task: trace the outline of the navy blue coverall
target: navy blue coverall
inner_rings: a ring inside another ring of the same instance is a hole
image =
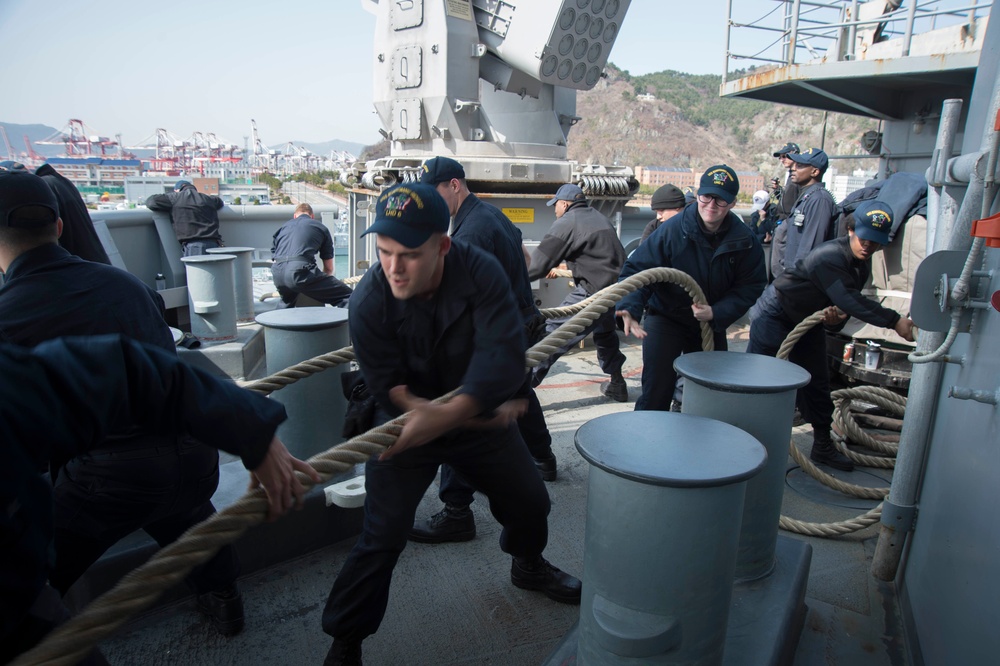
[[[844,236],[821,244],[793,267],[789,268],[770,285],[750,311],[751,326],[748,352],[774,356],[792,329],[807,317],[817,311],[833,305],[849,315],[876,326],[893,328],[900,318],[899,314],[863,296],[861,292],[870,275],[871,261],[856,258],[851,251],[849,236]],[[828,433],[832,424],[833,404],[830,393],[829,372],[826,357],[826,334],[823,326],[816,325],[809,329],[792,348],[788,359],[810,373],[810,383],[797,391],[797,405],[804,418],[812,425],[815,433]]]
[[[795,264],[822,243],[833,238],[835,231],[833,217],[836,206],[832,196],[821,183],[815,183],[799,191],[799,196],[784,224],[788,225],[785,229],[785,246],[779,261],[780,269],[773,272],[776,277]]]
[[[470,193],[464,200],[454,216],[452,238],[477,247],[495,256],[508,276],[526,332],[529,346],[538,340],[542,332],[544,319],[534,302],[522,248],[521,233],[500,210]],[[546,425],[542,408],[533,389],[529,389],[527,410],[517,423],[519,431],[533,457],[537,459],[548,459],[551,455],[551,436]],[[440,499],[449,506],[466,507],[472,503],[474,489],[456,474],[450,466],[446,465],[441,468]]]
[[[52,628],[69,617],[57,594],[45,584],[52,566],[53,506],[52,488],[37,471],[49,459],[71,459],[103,445],[107,433],[125,423],[139,424],[161,432],[187,431],[209,442],[236,445],[225,449],[240,455],[249,470],[261,464],[278,426],[287,417],[280,403],[255,395],[180,362],[174,354],[130,341],[122,336],[59,338],[31,349],[0,344],[0,441],[0,541],[4,548],[0,572],[0,664],[36,645]]]
[[[318,269],[315,258],[317,252],[323,261],[332,260],[334,256],[333,240],[329,230],[324,225],[308,215],[303,214],[287,222],[274,233],[272,245],[272,258],[274,262],[271,269],[274,283],[284,303],[290,306],[300,293],[326,304],[338,305],[350,298],[352,289],[333,276],[328,275]]]
[[[162,546],[172,542],[190,527],[210,516],[215,510],[210,500],[218,484],[218,451],[188,437],[156,434],[124,428],[111,431],[105,441],[91,448],[87,456],[49,460],[55,497],[55,544],[57,560],[49,578],[53,586],[63,594],[112,544],[137,529],[143,529]],[[132,275],[113,267],[80,259],[52,242],[22,253],[9,266],[6,283],[0,290],[0,340],[28,347],[64,335],[121,334],[176,355],[173,338],[163,317],[162,297]],[[238,579],[239,567],[234,548],[225,545],[210,561],[193,571],[187,579],[198,594],[226,588]]]
[[[660,226],[630,256],[621,272],[620,281],[649,268],[668,267],[684,271],[700,286],[713,312],[711,324],[716,350],[727,350],[726,329],[747,311],[767,285],[763,250],[752,231],[731,211],[722,222],[717,233],[709,235],[704,230],[699,219],[697,203],[693,203]],[[682,287],[668,283],[654,283],[628,294],[617,306],[617,310],[627,310],[636,322],[641,322],[648,335],[643,341],[642,396],[636,401],[635,410],[668,410],[673,397],[677,376],[672,364],[681,354],[702,350],[701,328],[691,309],[692,299]]]
[[[401,413],[388,397],[390,388],[404,383],[418,397],[433,399],[461,386],[462,392],[475,398],[487,414],[513,396],[524,384],[524,331],[508,282],[496,258],[456,240],[445,257],[442,282],[431,299],[394,299],[380,265],[368,271],[356,288],[350,303],[350,329],[359,366],[380,408],[393,417]],[[443,463],[453,467],[489,499],[491,513],[503,527],[499,546],[514,557],[532,558],[541,554],[547,542],[548,492],[514,424],[500,430],[458,429],[425,445],[408,449],[383,462],[374,457],[366,463],[366,499],[363,531],[333,585],[323,613],[323,630],[338,640],[359,641],[376,632],[385,613],[393,569],[406,544],[418,504]]]

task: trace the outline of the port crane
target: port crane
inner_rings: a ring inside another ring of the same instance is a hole
[[[13,160],[17,158],[16,157],[11,146],[10,142],[5,129],[1,124],[0,127],[0,138],[1,136],[9,159]]]
[[[112,150],[121,156],[120,142],[94,133],[79,119],[70,119],[66,127],[43,140],[38,142],[41,145],[64,145],[66,155],[72,157],[82,157],[95,156],[108,157],[112,155]]]

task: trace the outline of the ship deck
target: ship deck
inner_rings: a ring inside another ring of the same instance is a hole
[[[514,665],[544,664],[579,617],[579,608],[550,601],[544,596],[514,588],[509,581],[509,558],[498,549],[499,527],[489,513],[484,497],[474,503],[478,534],[471,542],[437,545],[409,544],[396,567],[387,614],[379,632],[363,642],[365,664]],[[101,647],[112,664],[321,664],[331,640],[320,630],[320,617],[329,588],[354,542],[353,537],[254,572],[241,580],[247,624],[242,634],[228,639],[220,636],[196,612],[190,596],[165,604],[132,621]],[[793,663],[799,665],[827,664],[892,665],[908,663],[893,586],[876,582],[868,573],[878,534],[875,526],[833,540],[787,535],[810,543],[813,551],[806,595],[807,614]],[[554,564],[578,576],[582,574],[589,466],[574,448],[574,434],[580,425],[598,416],[632,409],[639,390],[641,348],[634,340],[622,339],[631,399],[626,403],[613,403],[599,395],[598,384],[603,378],[592,348],[573,350],[559,361],[538,393],[546,414],[559,464],[559,479],[547,485],[552,501],[546,555]],[[875,502],[842,497],[807,476],[789,459],[782,513],[798,519],[821,522],[846,520],[871,508]],[[885,487],[892,471],[866,469],[839,475],[853,483]],[[425,517],[439,510],[434,482],[417,513]],[[745,349],[747,326],[731,328],[730,350]],[[808,426],[795,428],[792,441],[805,448],[811,441]],[[726,663],[754,663],[728,654]]]

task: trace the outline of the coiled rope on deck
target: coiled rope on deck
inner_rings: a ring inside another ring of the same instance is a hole
[[[849,414],[849,407],[851,399],[863,399],[897,415],[902,415],[905,409],[906,399],[887,389],[876,387],[857,387],[832,391],[831,396],[835,403],[834,421],[846,437],[858,444],[893,456],[897,447],[876,440],[863,431]],[[778,526],[784,530],[809,536],[824,537],[840,536],[864,529],[877,522],[881,519],[882,502],[866,513],[847,520],[827,523],[805,522],[781,514]],[[889,494],[889,488],[870,488],[842,481],[821,470],[793,443],[789,447],[790,455],[805,472],[826,486],[848,495],[861,498],[883,500]],[[823,311],[818,311],[800,322],[789,334],[780,347],[776,357],[787,360],[793,347],[808,330],[823,321]],[[857,464],[864,466],[891,468],[894,463],[893,458],[882,456],[870,456],[850,451],[839,437],[835,437],[835,446]]]
[[[98,597],[77,615],[52,631],[44,641],[12,662],[14,666],[52,666],[74,664],[87,654],[97,643],[111,635],[130,618],[148,607],[168,588],[182,580],[193,568],[209,559],[224,546],[234,541],[250,528],[265,521],[268,510],[266,494],[259,488],[248,492],[230,506],[189,529],[174,542],[156,552],[148,561],[122,578],[112,589]],[[675,269],[655,268],[637,274],[594,295],[588,304],[580,303],[573,306],[579,313],[527,351],[526,367],[533,367],[546,357],[539,349],[555,349],[581,331],[627,294],[652,282],[671,282],[682,286],[696,303],[707,303],[699,286],[686,274]],[[396,441],[408,416],[404,415],[307,459],[321,477],[321,483],[382,452]],[[353,348],[347,347],[296,364],[273,375],[244,385],[248,389],[268,394],[308,376],[354,359]],[[703,344],[713,345],[710,326],[702,322]],[[315,485],[303,474],[295,473],[307,491]],[[434,402],[446,401],[454,391]],[[573,332],[563,334],[563,328]]]

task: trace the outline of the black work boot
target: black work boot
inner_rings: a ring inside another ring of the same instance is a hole
[[[409,539],[416,542],[425,543],[462,542],[474,539],[476,534],[474,515],[469,507],[458,507],[447,505],[442,511],[425,520],[419,520],[415,522],[409,534]]]
[[[600,387],[600,391],[602,395],[618,402],[626,402],[628,399],[628,389],[624,378],[621,373],[611,375],[610,381],[601,383]]]
[[[580,604],[582,584],[580,580],[563,572],[552,565],[541,556],[534,558],[513,558],[511,570],[511,581],[517,587],[523,589],[541,591],[552,600],[563,603],[574,604]]]
[[[544,457],[533,457],[535,465],[544,481],[555,481],[557,477],[557,465],[555,456],[550,451],[548,455]]]
[[[349,641],[341,639],[335,639],[329,650],[323,663],[323,666],[362,666],[361,641]]]
[[[224,588],[206,593],[197,595],[196,602],[198,610],[209,617],[218,632],[225,636],[231,636],[240,633],[244,627],[244,611],[241,596],[237,587],[234,584]]]
[[[814,441],[809,458],[814,462],[826,465],[844,471],[853,471],[855,467],[854,462],[839,451],[834,444],[828,433],[814,434]]]

